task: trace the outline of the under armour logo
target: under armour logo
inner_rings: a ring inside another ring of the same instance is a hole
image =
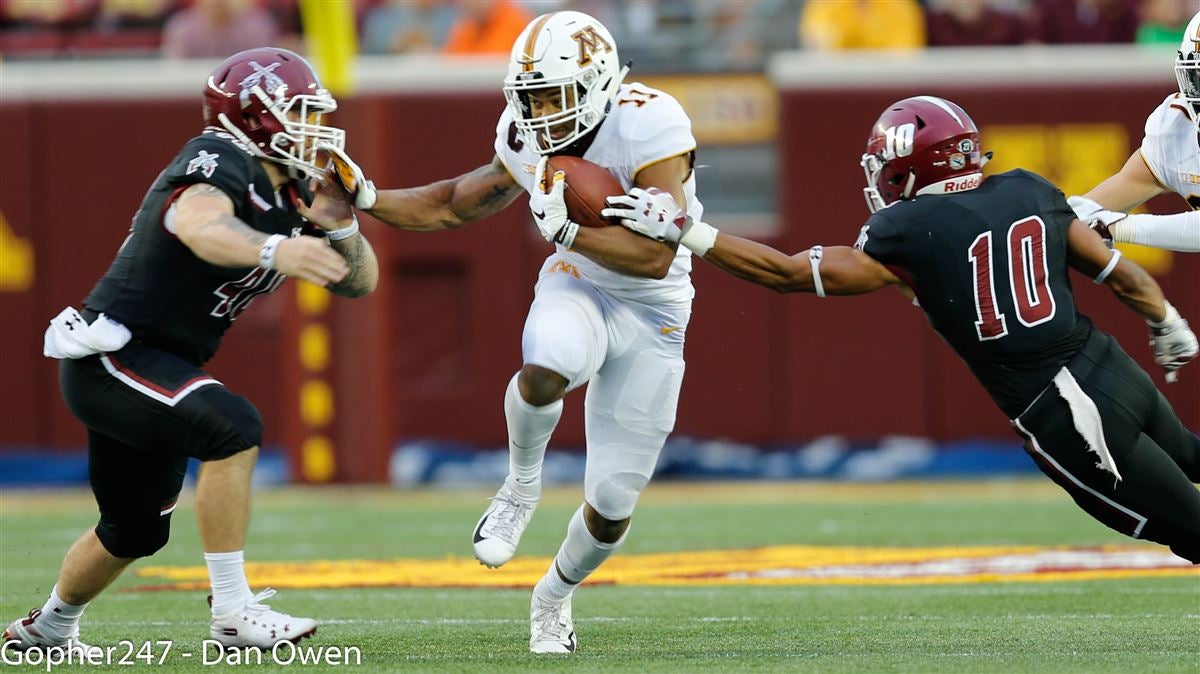
[[[186,174],[191,174],[199,170],[207,178],[211,178],[218,165],[217,160],[220,154],[210,153],[204,150],[200,150],[196,158],[190,160],[186,168]]]
[[[68,330],[74,331],[74,325],[81,322],[77,320],[68,318],[69,319],[64,319],[64,324]]]
[[[283,64],[281,63],[273,63],[268,66],[264,67],[254,61],[250,61],[249,66],[255,70],[243,79],[239,84],[240,88],[248,89],[262,84],[265,92],[270,95],[274,93],[277,88],[282,87],[286,87],[286,83],[278,76],[273,71]]]

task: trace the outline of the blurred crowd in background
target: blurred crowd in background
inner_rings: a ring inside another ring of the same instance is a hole
[[[618,37],[621,51],[642,69],[674,71],[760,70],[770,52],[799,48],[825,51],[1035,44],[1176,43],[1200,3],[1195,0],[579,0],[326,0],[352,3],[359,28],[359,49],[364,53],[507,54],[516,36],[533,16],[558,9],[578,9],[598,17]],[[297,0],[0,0],[0,54],[7,58],[88,58],[162,55],[171,58],[217,58],[247,48],[271,44],[303,50],[301,16]]]

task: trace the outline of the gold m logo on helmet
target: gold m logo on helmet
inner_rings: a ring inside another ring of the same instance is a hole
[[[579,49],[578,66],[584,66],[591,62],[592,55],[602,49],[606,52],[612,52],[614,47],[602,36],[597,32],[594,26],[588,26],[570,36],[578,43]]]

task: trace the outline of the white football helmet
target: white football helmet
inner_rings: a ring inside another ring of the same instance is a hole
[[[584,13],[573,11],[561,11],[544,14],[534,19],[517,38],[511,53],[508,74],[504,81],[504,93],[517,128],[535,152],[542,155],[551,154],[567,147],[596,127],[608,112],[628,69],[619,65],[617,49],[610,33],[599,21]],[[528,92],[558,87],[564,109],[554,114],[536,118],[532,115]],[[562,136],[551,137],[553,128],[574,124]]]
[[[1193,111],[1200,110],[1200,13],[1197,13],[1188,24],[1183,36],[1174,67],[1180,93],[1184,100],[1192,105]]]

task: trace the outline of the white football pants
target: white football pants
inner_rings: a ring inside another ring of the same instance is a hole
[[[588,383],[585,405],[586,443],[585,498],[599,514],[610,521],[630,518],[640,494],[649,481],[666,438],[674,427],[677,403],[684,372],[683,345],[691,304],[651,305],[619,300],[581,277],[573,266],[550,260],[544,268],[523,331],[522,344],[524,363],[549,369],[568,379],[568,391]]]

